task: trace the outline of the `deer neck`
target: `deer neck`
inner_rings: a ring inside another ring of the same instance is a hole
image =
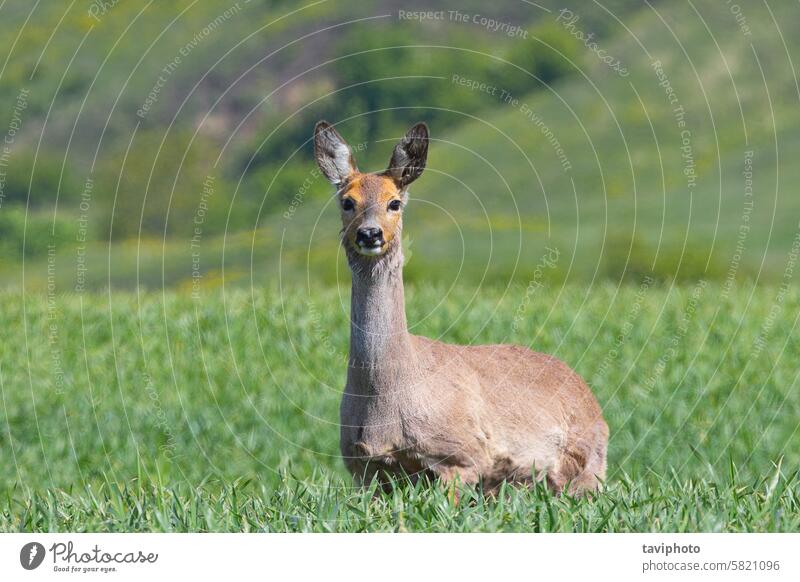
[[[399,247],[388,256],[381,257],[380,261],[365,264],[361,258],[352,257],[351,264],[353,273],[351,300],[351,336],[349,366],[349,376],[357,391],[363,393],[374,393],[384,389],[390,389],[413,369],[415,357],[405,315],[404,290],[402,272],[402,252]]]

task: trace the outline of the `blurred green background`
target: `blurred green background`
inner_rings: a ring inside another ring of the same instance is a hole
[[[61,291],[132,287],[192,289],[282,281],[332,283],[347,277],[338,244],[339,219],[329,185],[316,174],[309,138],[317,118],[332,120],[354,147],[362,171],[385,168],[393,143],[414,120],[429,122],[433,140],[426,174],[414,185],[406,219],[407,280],[459,285],[526,283],[546,247],[558,248],[563,259],[546,277],[560,281],[625,280],[650,275],[659,280],[780,281],[800,216],[800,198],[796,194],[800,89],[795,74],[798,40],[789,28],[797,9],[785,1],[741,6],[711,1],[568,3],[395,2],[286,2],[284,1],[4,3],[0,44],[0,135],[10,139],[1,162],[0,243],[3,248],[0,279],[5,287],[44,288],[49,281]],[[425,20],[407,16],[417,10],[440,11]],[[458,78],[486,84],[482,90],[458,82]]]
[[[394,144],[414,121],[427,121],[432,137],[427,170],[412,187],[403,230],[407,308],[411,331],[457,344],[515,342],[560,357],[590,382],[610,426],[608,510],[588,503],[593,530],[796,530],[800,454],[797,399],[800,296],[795,280],[800,249],[800,106],[797,3],[694,0],[571,2],[509,0],[502,2],[179,0],[32,2],[5,0],[0,6],[0,324],[6,335],[0,347],[0,491],[0,529],[240,529],[239,525],[159,520],[144,501],[148,485],[204,487],[253,482],[292,502],[276,504],[280,515],[314,514],[317,507],[291,496],[286,473],[335,490],[350,484],[338,454],[338,411],[348,344],[349,273],[338,241],[341,224],[332,189],[318,174],[310,142],[315,121],[328,118],[351,143],[361,170],[383,170]],[[164,508],[175,498],[201,516],[196,494],[156,494]],[[336,504],[330,521],[368,515]],[[512,528],[529,529],[528,514],[521,512]],[[627,474],[643,489],[631,498]],[[239,517],[223,502],[219,515]]]

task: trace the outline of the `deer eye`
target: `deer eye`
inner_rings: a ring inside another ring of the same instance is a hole
[[[341,203],[341,206],[343,210],[347,211],[351,211],[354,209],[355,205],[352,199],[348,198],[344,198]]]
[[[391,211],[399,211],[401,208],[401,201],[396,199],[392,200],[388,203],[388,209]]]

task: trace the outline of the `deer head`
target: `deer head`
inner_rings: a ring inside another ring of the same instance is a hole
[[[315,128],[315,155],[317,163],[324,176],[335,186],[343,223],[342,240],[351,261],[376,261],[398,248],[401,243],[402,213],[408,199],[408,186],[421,175],[426,163],[429,136],[427,126],[423,123],[415,124],[396,145],[387,169],[377,173],[360,173],[357,167],[351,149],[332,125],[325,121],[319,121]]]

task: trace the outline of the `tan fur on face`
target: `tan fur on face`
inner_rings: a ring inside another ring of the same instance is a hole
[[[402,199],[401,193],[392,179],[384,174],[367,173],[363,174],[359,173],[352,178],[344,188],[340,195],[340,202],[345,198],[351,198],[355,204],[354,210],[350,211],[341,210],[346,243],[355,249],[356,234],[359,228],[367,222],[374,223],[382,229],[386,248],[391,245],[402,228],[402,211],[388,211],[388,206],[391,201],[397,199]]]

